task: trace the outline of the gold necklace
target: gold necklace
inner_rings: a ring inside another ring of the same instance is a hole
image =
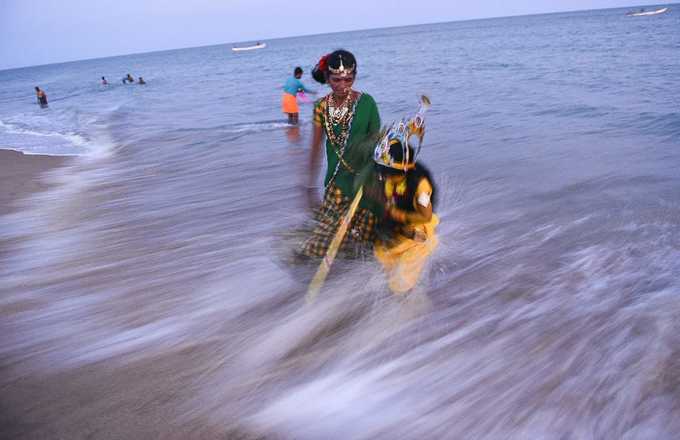
[[[341,164],[350,173],[354,174],[354,170],[345,160],[343,156],[346,148],[354,114],[357,100],[351,100],[351,94],[346,98],[343,104],[347,107],[347,111],[342,113],[341,117],[337,120],[333,120],[332,115],[331,106],[335,103],[333,95],[329,94],[326,98],[326,107],[325,128],[326,134],[336,155],[339,159],[329,183],[333,182],[339,170]],[[339,126],[339,133],[336,135],[334,130],[335,126]]]
[[[342,104],[338,106],[334,94],[331,94],[329,101],[329,114],[331,119],[334,124],[338,124],[342,122],[345,116],[349,113],[350,109],[351,94],[346,97]]]
[[[354,111],[350,96],[347,97],[343,103],[342,107],[338,108],[335,103],[335,100],[333,94],[329,94],[327,100],[326,131],[327,136],[331,141],[335,145],[343,150],[345,142],[349,134],[350,122],[352,119]],[[336,136],[334,126],[338,126],[339,132]]]

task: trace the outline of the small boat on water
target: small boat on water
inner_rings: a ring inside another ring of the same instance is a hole
[[[236,52],[245,51],[255,50],[264,48],[267,46],[266,43],[262,43],[258,42],[256,45],[240,47],[232,47],[232,51]]]
[[[670,9],[667,7],[663,7],[665,8],[662,8],[650,11],[644,11],[646,10],[642,9],[639,11],[631,11],[625,14],[628,16],[648,16],[661,14],[666,12]]]

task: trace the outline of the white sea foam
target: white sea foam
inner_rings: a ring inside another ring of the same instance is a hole
[[[90,141],[82,134],[71,131],[42,131],[38,129],[23,127],[7,122],[0,121],[0,144],[7,149],[17,150],[29,154],[52,155],[78,155],[87,154],[92,148]]]

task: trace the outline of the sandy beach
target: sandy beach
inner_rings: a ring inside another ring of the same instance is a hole
[[[12,150],[0,150],[0,215],[4,215],[16,209],[16,201],[36,191],[44,190],[48,185],[41,179],[42,174],[63,164],[69,158],[64,156],[28,155]]]
[[[9,359],[0,357],[0,440],[10,439],[85,438],[113,439],[160,438],[172,439],[201,438],[209,439],[226,438],[244,439],[252,438],[225,422],[226,427],[217,429],[204,421],[189,423],[180,419],[182,415],[178,410],[181,402],[190,398],[191,386],[186,371],[190,371],[195,357],[203,359],[199,363],[208,365],[209,353],[197,348],[178,353],[173,353],[148,360],[135,362],[124,368],[101,362],[78,368],[45,374],[26,371],[15,377]],[[44,174],[68,162],[69,156],[28,155],[12,150],[0,150],[0,216],[10,213],[19,208],[19,200],[35,192],[45,190],[49,185],[43,178]],[[15,309],[7,307],[0,311],[3,320],[13,316]],[[4,251],[0,241],[0,258]]]

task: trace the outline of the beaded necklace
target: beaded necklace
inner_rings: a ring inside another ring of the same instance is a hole
[[[326,98],[326,114],[325,123],[326,133],[329,139],[335,146],[343,148],[345,142],[349,135],[350,127],[350,123],[353,117],[355,106],[357,100],[353,100],[349,95],[340,106],[337,105],[333,94],[331,93]],[[340,129],[338,134],[335,133],[334,126],[339,126]]]
[[[329,185],[333,182],[339,170],[341,164],[351,173],[355,172],[344,159],[343,157],[347,144],[351,127],[357,104],[361,95],[359,94],[356,99],[352,99],[352,93],[348,96],[340,107],[336,106],[335,100],[332,93],[326,96],[326,112],[324,120],[326,134],[339,160],[328,184]],[[334,128],[335,124],[340,127],[339,134],[335,134]]]

